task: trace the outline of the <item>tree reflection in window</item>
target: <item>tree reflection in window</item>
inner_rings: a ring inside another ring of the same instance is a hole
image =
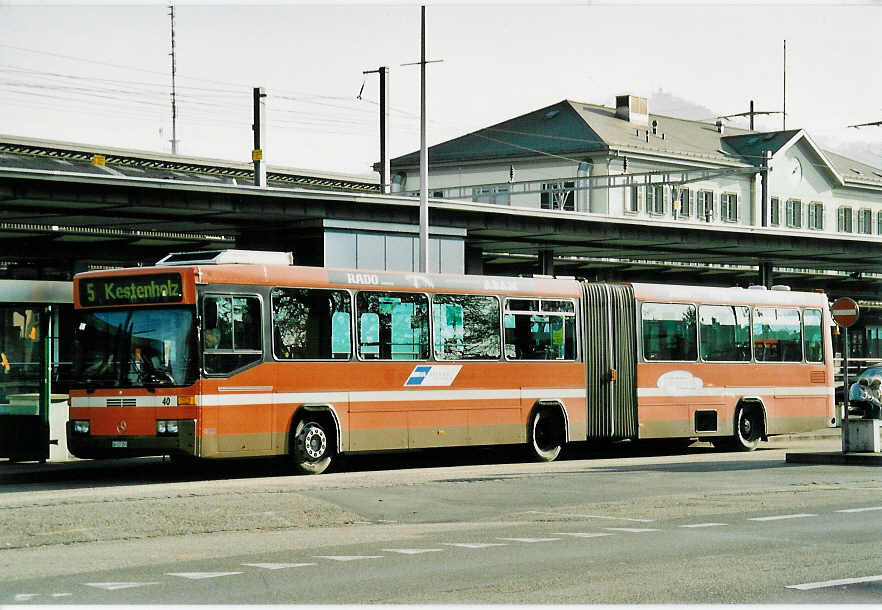
[[[272,292],[272,305],[274,328],[274,355],[281,359],[348,359],[351,353],[350,314],[351,304],[349,295],[346,291],[334,290],[275,288]]]
[[[424,360],[428,358],[429,352],[428,317],[428,300],[425,294],[382,292],[360,292],[357,296],[359,351],[360,357],[367,359],[398,360]]]

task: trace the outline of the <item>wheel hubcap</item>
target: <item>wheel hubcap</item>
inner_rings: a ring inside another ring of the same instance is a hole
[[[310,426],[305,429],[302,439],[302,445],[306,454],[310,459],[315,460],[320,459],[325,452],[327,445],[327,439],[325,433],[321,428],[314,426]]]

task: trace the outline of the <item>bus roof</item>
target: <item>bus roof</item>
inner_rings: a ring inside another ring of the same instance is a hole
[[[823,293],[731,287],[711,287],[640,283],[633,283],[635,297],[639,300],[647,300],[690,303],[697,302],[709,304],[744,304],[776,306],[808,306],[826,308],[828,304],[827,296]]]

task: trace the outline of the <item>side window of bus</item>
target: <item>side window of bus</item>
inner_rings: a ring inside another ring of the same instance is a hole
[[[798,310],[781,308],[758,307],[754,309],[753,324],[753,332],[754,354],[757,361],[774,362],[802,362],[802,345],[800,315]]]
[[[691,304],[647,303],[641,305],[643,348],[644,359],[651,361],[695,361],[697,357],[696,308]]]
[[[532,299],[506,299],[504,323],[505,333],[505,354],[508,359],[525,360],[572,360],[576,358],[575,325],[575,307],[571,301],[559,301]]]
[[[699,309],[700,327],[700,346],[701,358],[706,361],[741,362],[751,360],[749,307],[743,306],[713,305],[701,305]]]
[[[435,295],[433,299],[433,340],[435,357],[439,360],[497,359],[501,355],[499,324],[499,302],[495,297],[471,295]]]
[[[274,288],[271,293],[273,318],[273,347],[275,356],[280,359],[349,359],[351,352],[350,326],[351,308],[350,296],[346,291],[334,290],[282,288]]]
[[[821,310],[809,309],[803,312],[803,332],[805,357],[808,362],[824,362],[824,358],[822,326],[822,314]]]
[[[426,360],[429,354],[428,314],[428,298],[425,294],[382,292],[366,292],[358,292],[356,299],[358,315],[358,355],[364,359],[399,360]]]
[[[256,297],[224,295],[225,296],[206,296],[203,301],[203,364],[206,374],[226,374],[262,359],[262,332],[260,300]]]

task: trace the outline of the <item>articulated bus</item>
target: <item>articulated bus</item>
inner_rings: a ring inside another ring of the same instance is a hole
[[[626,439],[699,439],[746,451],[768,436],[833,426],[833,361],[828,304],[823,294],[753,289],[583,282],[578,280],[357,271],[293,266],[290,254],[231,250],[168,255],[153,267],[84,273],[75,276],[75,356],[68,435],[70,451],[82,458],[163,455],[188,459],[286,455],[300,473],[320,473],[340,454],[452,446],[522,444],[539,460],[555,460],[567,442]]]

